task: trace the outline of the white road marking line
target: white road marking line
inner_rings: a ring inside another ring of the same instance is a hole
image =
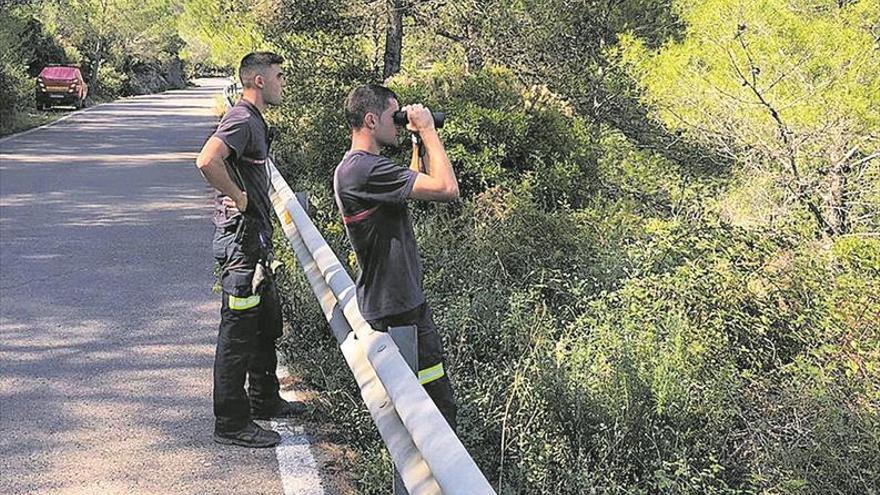
[[[301,426],[295,426],[279,421],[270,421],[271,428],[281,434],[282,442],[275,447],[284,495],[325,495],[320,476],[317,469],[317,464],[310,450],[310,443]]]
[[[325,495],[315,459],[311,451],[309,439],[301,426],[296,426],[286,421],[271,420],[269,424],[271,429],[279,433],[282,438],[281,442],[275,449],[284,495]],[[297,400],[295,390],[283,390],[279,393],[283,399],[290,401]],[[289,376],[286,368],[279,366],[276,371],[279,380]]]

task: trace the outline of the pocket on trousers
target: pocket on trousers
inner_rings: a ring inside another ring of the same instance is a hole
[[[229,256],[229,248],[232,243],[235,236],[234,226],[232,227],[226,226],[228,227],[220,227],[216,228],[214,238],[212,244],[212,252],[215,259],[221,264],[225,263]]]
[[[239,234],[236,239],[236,243],[239,247],[241,251],[246,257],[255,259],[259,257],[259,223],[248,215],[245,214],[240,216],[238,222],[242,223]]]

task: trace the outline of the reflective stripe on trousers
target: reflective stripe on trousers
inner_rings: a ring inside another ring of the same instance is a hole
[[[235,296],[229,295],[229,308],[233,310],[244,310],[252,308],[256,306],[260,303],[261,298],[262,297],[258,294],[244,298],[240,298]]]
[[[426,369],[418,371],[418,377],[420,385],[424,385],[434,381],[444,376],[444,371],[442,362],[437,364]]]

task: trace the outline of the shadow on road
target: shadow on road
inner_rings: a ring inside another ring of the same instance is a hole
[[[208,87],[127,100],[90,109],[51,127],[6,141],[0,147],[0,379],[0,493],[282,493],[273,451],[218,446],[212,442],[211,370],[220,299],[211,293],[212,281],[210,192],[193,164],[197,152],[216,124],[211,98],[220,88]]]

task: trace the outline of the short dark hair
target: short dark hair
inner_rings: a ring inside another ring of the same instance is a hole
[[[390,99],[398,100],[397,95],[391,90],[383,86],[372,84],[366,84],[358,87],[351,91],[345,102],[345,117],[348,124],[353,131],[362,128],[364,118],[367,113],[374,113],[379,115],[388,108]]]
[[[281,65],[285,59],[281,56],[272,52],[264,52],[252,52],[248,54],[241,60],[239,68],[239,77],[243,87],[249,88],[253,86],[253,81],[255,76],[262,73],[265,69],[272,65]]]

